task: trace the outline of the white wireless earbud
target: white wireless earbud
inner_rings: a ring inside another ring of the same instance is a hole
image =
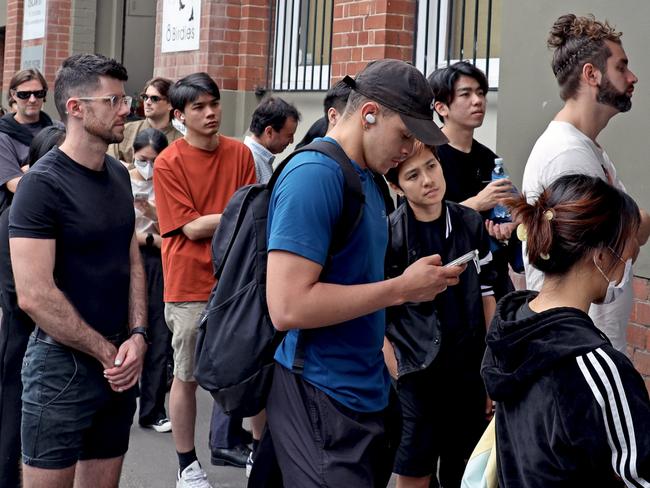
[[[375,116],[371,113],[369,113],[365,115],[365,119],[368,124],[374,124],[376,123],[376,119]]]

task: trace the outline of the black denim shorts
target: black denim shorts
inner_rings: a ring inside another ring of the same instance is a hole
[[[24,464],[45,469],[61,469],[74,465],[78,460],[91,459],[108,459],[124,455],[128,449],[129,433],[136,406],[137,386],[121,393],[113,392],[103,375],[103,367],[96,359],[62,345],[43,340],[31,334],[22,366],[22,379],[23,383],[21,432]]]

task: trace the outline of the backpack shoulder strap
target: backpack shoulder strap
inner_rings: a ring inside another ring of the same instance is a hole
[[[345,245],[349,238],[360,222],[363,214],[363,207],[365,200],[360,178],[346,153],[338,144],[321,139],[313,142],[295,151],[281,162],[267,185],[272,190],[281,172],[291,159],[299,153],[309,151],[322,153],[338,163],[342,171],[344,179],[343,194],[343,203],[341,215],[334,228],[329,250],[330,256],[341,250]]]
[[[284,160],[274,173],[276,177],[290,159],[298,153],[305,151],[315,151],[324,154],[337,162],[341,169],[344,177],[343,194],[343,202],[341,215],[333,231],[329,249],[327,261],[324,268],[328,266],[332,256],[344,247],[361,220],[365,201],[361,180],[348,156],[338,144],[323,140],[317,140],[292,153],[288,158]],[[305,348],[305,339],[306,331],[301,330],[298,335],[292,368],[293,372],[300,374],[304,370]],[[275,184],[273,180],[269,185]]]

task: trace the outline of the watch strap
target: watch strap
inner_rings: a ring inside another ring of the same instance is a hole
[[[145,340],[145,341],[148,345],[150,343],[147,330],[147,327],[142,326],[138,326],[133,328],[132,328],[129,333],[129,337],[133,336],[135,334],[139,334],[143,336]]]

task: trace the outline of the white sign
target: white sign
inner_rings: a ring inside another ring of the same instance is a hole
[[[197,50],[199,49],[201,5],[201,0],[163,0],[163,10],[161,34],[162,35],[161,50],[162,53]]]
[[[21,65],[20,69],[29,69],[31,68],[36,69],[41,72],[43,72],[43,46],[42,44],[35,46],[22,47],[21,54]]]
[[[45,35],[45,29],[47,6],[47,0],[24,0],[23,29],[23,34],[22,39],[26,40],[43,38]]]

